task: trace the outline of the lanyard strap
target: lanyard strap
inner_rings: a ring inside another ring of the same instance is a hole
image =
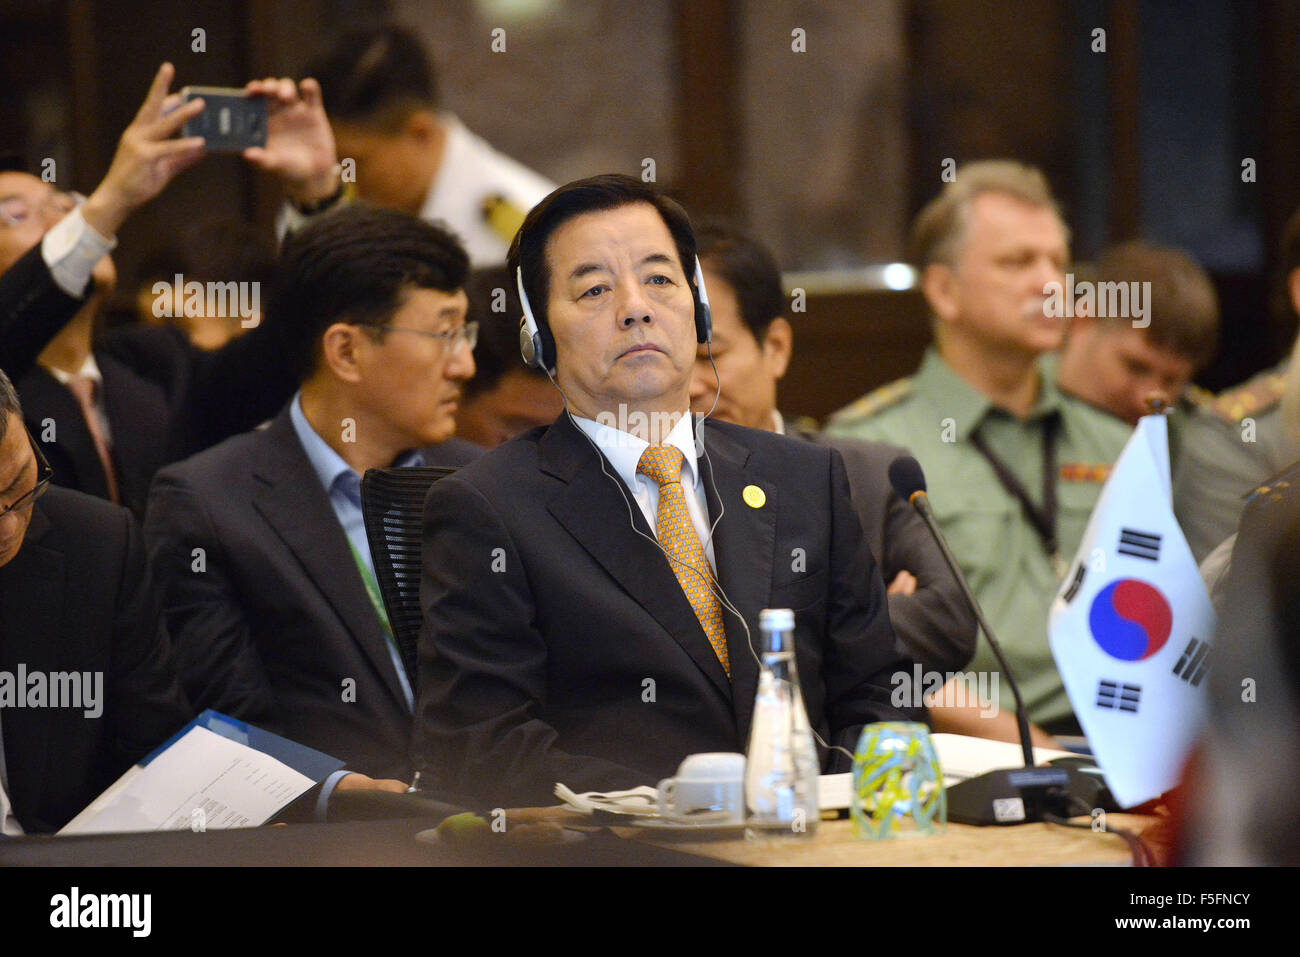
[[[362,578],[364,586],[376,613],[387,640],[396,647],[396,642],[378,584],[372,572],[355,546],[349,538],[349,547]]]
[[[977,431],[971,433],[970,440],[975,449],[988,461],[1003,488],[1017,500],[1024,516],[1035,531],[1058,576],[1063,572],[1056,531],[1057,517],[1057,444],[1061,423],[1060,412],[1051,412],[1044,419],[1043,444],[1043,480],[1041,508],[1033,502],[1024,486],[1008,466],[992,452]]]

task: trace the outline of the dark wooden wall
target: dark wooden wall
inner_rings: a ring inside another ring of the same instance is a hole
[[[19,99],[36,89],[64,91],[67,115],[45,124],[62,130],[59,186],[87,190],[99,180],[159,61],[174,61],[180,83],[239,85],[252,76],[297,72],[309,56],[342,31],[385,12],[385,0],[133,0],[8,0],[0,14],[0,76]],[[939,188],[939,159],[1014,154],[1043,166],[1072,203],[1069,59],[1062,53],[1066,0],[1019,5],[951,0],[909,0],[907,22],[910,153],[905,181],[881,185],[906,192],[912,211]],[[676,57],[675,133],[683,172],[672,184],[693,211],[742,218],[743,131],[739,126],[743,65],[737,54],[746,6],[737,0],[663,0],[671,5]],[[861,292],[812,297],[799,324],[795,360],[784,389],[787,409],[820,417],[863,392],[911,370],[929,335],[916,293]],[[1266,249],[1275,250],[1284,220],[1300,202],[1297,37],[1300,19],[1297,0],[1262,0],[1259,7],[1259,88],[1266,92],[1253,115],[1263,132],[1259,171]],[[184,175],[157,201],[138,213],[123,230],[116,256],[125,286],[154,244],[199,214],[243,215],[269,227],[276,203],[275,189],[233,157],[214,157]],[[1111,49],[1109,110],[1117,144],[1110,167],[1109,221],[1115,239],[1129,233],[1138,203],[1138,146],[1131,125],[1141,66],[1136,0],[1106,0]],[[1225,356],[1205,379],[1219,386],[1268,362],[1289,342],[1291,328],[1267,315],[1257,322],[1238,321],[1225,332]],[[1248,301],[1258,315],[1262,277],[1232,277],[1219,287],[1230,302]],[[11,100],[0,107],[3,147],[30,144]],[[206,52],[191,49],[196,27],[206,31]],[[1006,69],[1007,50],[1018,51],[1014,69]]]
[[[823,423],[827,415],[879,386],[912,373],[931,339],[926,308],[920,292],[875,290],[808,295],[806,314],[794,317],[794,356],[780,388],[780,406],[787,415],[812,417]]]

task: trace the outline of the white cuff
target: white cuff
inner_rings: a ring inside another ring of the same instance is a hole
[[[106,239],[85,221],[79,209],[74,209],[48,230],[42,241],[41,252],[56,284],[71,297],[80,298],[85,292],[95,265],[116,246],[116,239]]]

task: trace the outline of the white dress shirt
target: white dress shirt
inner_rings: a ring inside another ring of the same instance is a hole
[[[598,447],[639,506],[650,528],[655,531],[660,487],[653,479],[637,472],[637,466],[649,443],[632,434],[593,420],[574,416],[575,423]],[[681,478],[687,510],[712,568],[716,571],[707,500],[697,458],[691,414],[684,414],[661,443],[679,448],[684,457]]]

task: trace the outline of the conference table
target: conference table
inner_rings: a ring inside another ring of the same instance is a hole
[[[851,820],[822,820],[812,838],[774,843],[746,841],[742,836],[724,840],[692,841],[684,837],[619,828],[616,832],[626,837],[709,860],[748,866],[1032,866],[1129,865],[1133,855],[1120,835],[1043,823],[1023,824],[1011,827],[979,827],[949,823],[941,834],[864,841],[854,836]],[[1107,823],[1143,836],[1160,861],[1167,860],[1162,818],[1113,813],[1107,816]],[[1088,824],[1085,817],[1075,822]]]
[[[854,839],[850,820],[822,820],[811,839],[770,843],[748,842],[740,834],[704,840],[695,835],[627,827],[593,826],[589,820],[563,807],[507,810],[505,832],[482,831],[472,838],[431,840],[429,832],[440,820],[414,817],[380,820],[298,824],[202,833],[178,832],[28,838],[0,841],[0,866],[285,866],[513,866],[721,866],[979,866],[1128,865],[1133,858],[1120,836],[1042,823],[980,828],[950,823],[942,834],[877,841]],[[1165,818],[1111,813],[1106,823],[1143,835],[1161,859]]]

